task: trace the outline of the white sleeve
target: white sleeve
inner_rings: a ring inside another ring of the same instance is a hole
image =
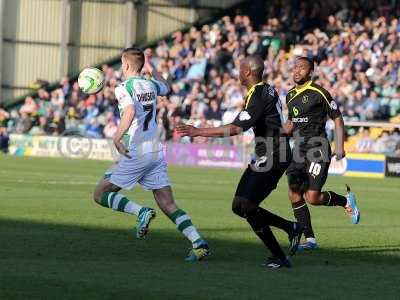
[[[132,97],[128,92],[124,86],[117,86],[114,92],[117,100],[122,109],[130,105],[134,105],[134,102]]]
[[[164,96],[168,94],[169,92],[169,85],[164,83],[165,82],[158,81],[154,79],[151,79],[151,80],[156,87],[157,91],[157,95],[160,96]]]

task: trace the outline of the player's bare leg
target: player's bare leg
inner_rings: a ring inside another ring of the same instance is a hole
[[[352,218],[352,224],[358,224],[360,217],[360,213],[356,203],[355,196],[350,190],[349,186],[347,186],[347,195],[345,196],[340,195],[332,191],[326,191],[322,192],[313,190],[309,190],[305,192],[304,196],[308,203],[314,205],[337,206],[342,206],[345,210],[348,215]]]
[[[304,234],[306,241],[300,244],[298,250],[300,251],[305,250],[309,250],[318,248],[318,246],[312,226],[311,221],[311,216],[306,202],[303,196],[302,190],[302,186],[297,184],[289,185],[288,194],[290,200],[292,205],[294,215],[297,221],[302,225],[304,230]]]
[[[178,208],[174,200],[172,191],[171,187],[164,187],[164,188],[153,190],[153,194],[156,201],[159,207],[163,212],[164,214],[168,216],[176,211]]]
[[[137,216],[136,237],[140,239],[146,235],[148,231],[148,227],[151,221],[155,216],[155,210],[151,208],[144,207],[127,198],[119,192],[122,189],[109,181],[109,178],[105,177],[97,185],[94,191],[93,196],[95,202],[104,207],[110,208],[115,211],[126,212],[124,213],[132,214]]]
[[[121,188],[111,183],[106,179],[102,179],[97,184],[93,193],[93,198],[95,202],[101,205],[101,197],[103,193],[108,192],[118,192],[122,189]]]
[[[162,188],[153,190],[154,197],[157,203],[160,208],[170,219],[176,226],[179,231],[192,243],[192,248],[188,255],[186,259],[188,261],[198,261],[202,259],[209,254],[209,247],[207,242],[202,238],[193,224],[190,217],[183,210],[178,208],[175,202],[172,191],[171,186],[167,186]]]

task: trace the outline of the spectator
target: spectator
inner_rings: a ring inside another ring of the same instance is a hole
[[[86,126],[86,133],[88,137],[98,138],[102,137],[102,132],[101,127],[96,118],[92,118]]]
[[[115,118],[112,112],[108,112],[106,118],[106,125],[104,126],[103,133],[104,137],[107,138],[112,139],[114,136],[117,130],[118,126],[117,126]]]
[[[105,138],[107,138],[112,139],[116,133],[117,131],[118,126],[117,125],[113,120],[109,120],[104,128],[103,133]]]
[[[29,132],[33,125],[32,120],[28,115],[26,112],[21,112],[20,115],[20,117],[17,122],[16,127],[16,133],[23,134],[25,134]]]
[[[65,120],[63,115],[60,111],[56,111],[50,116],[52,117],[48,118],[48,123],[49,133],[52,135],[59,135],[63,133],[65,129]]]
[[[221,121],[222,119],[222,114],[219,107],[218,102],[214,99],[210,101],[210,106],[205,113],[205,118],[208,120],[217,120]]]
[[[32,97],[28,96],[28,98],[27,96],[24,103],[21,107],[19,111],[22,117],[22,114],[31,115],[33,115],[37,113],[38,107],[36,103]]]
[[[366,153],[367,153],[371,152],[374,145],[374,143],[372,139],[370,137],[370,133],[368,129],[363,129],[362,133],[362,137],[357,144],[357,152]]]
[[[391,134],[387,131],[383,131],[382,133],[375,142],[373,148],[373,152],[382,153],[393,153],[395,152],[398,141],[396,137],[393,135],[389,135]]]
[[[7,127],[10,116],[10,114],[6,111],[0,108],[0,127]]]
[[[48,120],[45,116],[40,116],[38,122],[37,126],[32,127],[29,133],[32,135],[46,135],[51,133],[51,131],[49,127]]]
[[[374,91],[372,91],[369,98],[364,102],[363,107],[365,115],[367,120],[376,120],[378,116],[378,113],[380,109],[380,105],[377,97],[377,93]]]
[[[7,153],[8,153],[9,141],[9,137],[7,133],[6,127],[2,126],[0,126],[0,152]]]

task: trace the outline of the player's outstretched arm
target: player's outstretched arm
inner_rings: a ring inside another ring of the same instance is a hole
[[[128,155],[128,151],[125,147],[121,140],[124,134],[129,128],[132,123],[133,120],[135,115],[135,110],[133,105],[129,105],[124,108],[124,112],[119,125],[116,133],[113,140],[115,146],[120,154],[125,156],[129,158],[132,158]]]
[[[339,160],[345,157],[344,142],[345,131],[344,130],[344,122],[342,117],[340,114],[340,116],[334,119],[335,127],[335,149],[336,159]]]
[[[144,53],[145,57],[145,63],[143,68],[144,72],[149,73],[153,78],[164,86],[164,89],[161,89],[161,91],[159,94],[160,96],[168,94],[170,90],[170,86],[167,80],[166,81],[163,77],[152,64],[151,62],[152,54],[152,50],[150,49],[146,49]]]
[[[176,129],[178,133],[179,133],[184,136],[195,137],[199,136],[208,137],[227,137],[236,135],[240,134],[243,130],[239,127],[233,124],[226,125],[218,127],[210,128],[197,128],[191,125],[179,124]]]
[[[243,132],[248,130],[254,126],[262,115],[265,110],[268,109],[263,93],[264,89],[262,88],[257,88],[250,97],[251,98],[244,102],[246,103],[245,107],[236,117],[234,121],[230,124],[218,127],[210,128],[198,128],[188,125],[181,124],[177,126],[177,132],[185,136],[196,137],[196,136],[211,137],[227,137],[237,135]]]
[[[286,123],[282,124],[282,126],[286,134],[291,135],[294,129],[294,127],[293,122],[291,120],[287,120]]]

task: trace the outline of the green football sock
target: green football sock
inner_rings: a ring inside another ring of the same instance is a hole
[[[104,192],[101,197],[101,204],[102,206],[110,208],[114,210],[131,214],[138,216],[140,211],[143,207],[136,203],[128,199],[123,195],[119,193],[115,192]]]
[[[178,209],[168,217],[172,220],[171,221],[175,223],[178,230],[184,234],[186,238],[188,238],[192,243],[194,247],[197,247],[199,243],[202,239],[197,230],[193,224],[190,218],[186,213],[186,212],[180,209]]]

